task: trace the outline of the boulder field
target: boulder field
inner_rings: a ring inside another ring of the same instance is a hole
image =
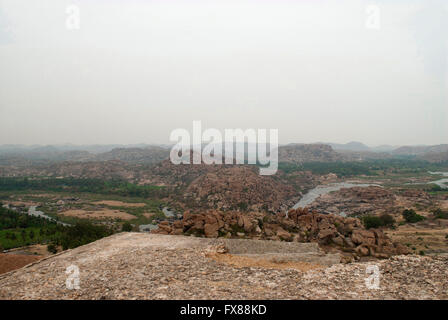
[[[161,222],[158,229],[151,233],[178,235],[191,235],[210,238],[224,237],[229,238],[243,238],[297,242],[316,242],[324,248],[344,252],[344,256],[348,261],[357,260],[361,257],[387,258],[394,255],[408,253],[408,249],[401,244],[392,242],[380,229],[372,229],[366,230],[359,219],[331,214],[327,215],[299,208],[291,210],[287,213],[270,214],[256,213],[246,213],[235,211],[210,211],[198,213],[185,212],[182,220],[172,222],[166,221]]]

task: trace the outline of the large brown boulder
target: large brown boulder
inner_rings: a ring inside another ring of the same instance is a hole
[[[292,235],[288,232],[282,228],[280,226],[277,230],[276,234],[281,240],[288,241],[292,241]]]
[[[253,231],[255,224],[250,217],[246,216],[243,216],[242,219],[243,223],[243,227],[246,233],[251,233],[249,232]]]
[[[218,234],[219,226],[217,222],[211,224],[207,223],[204,226],[204,232],[205,236],[210,238],[214,238],[218,237]]]
[[[375,233],[372,231],[360,229],[354,229],[351,238],[351,240],[356,244],[375,245],[376,242],[375,237]]]
[[[339,248],[359,256],[372,256],[383,258],[398,254],[408,254],[408,248],[394,243],[379,229],[366,230],[359,219],[353,218],[346,218],[332,214],[321,214],[314,211],[310,212],[306,209],[291,210],[286,214],[265,214],[257,212],[245,213],[234,211],[210,211],[198,213],[186,212],[182,220],[171,223],[166,221],[160,223],[156,233],[173,234],[191,234],[214,238],[221,234],[230,237],[241,237],[288,241],[311,242],[317,242],[325,246]]]
[[[172,232],[172,228],[168,221],[162,221],[158,226],[158,233],[165,234],[170,234]]]

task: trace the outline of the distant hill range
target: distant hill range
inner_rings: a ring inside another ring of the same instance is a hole
[[[151,145],[145,145],[131,145],[127,146],[117,145],[65,146],[14,146],[10,145],[4,146],[0,146],[0,164],[6,165],[10,164],[33,163],[38,163],[48,161],[56,162],[67,161],[74,161],[91,162],[117,160],[129,163],[152,164],[157,163],[169,157],[170,148]]]
[[[340,161],[344,160],[344,156],[334,150],[330,145],[322,144],[316,143],[318,144],[291,144],[279,147],[278,152],[279,158],[279,162],[293,163],[316,162],[329,162]]]
[[[132,164],[155,164],[169,158],[171,145],[164,145],[133,144],[135,145],[55,145],[42,146],[0,145],[0,165],[26,165],[44,163],[48,161],[53,162],[75,161],[90,162],[112,161],[116,160]],[[384,145],[371,147],[359,142],[353,141],[345,144],[331,143],[317,143],[309,144],[295,143],[278,146],[279,162],[295,163],[314,162],[359,161],[373,159],[380,159],[403,158],[424,160],[432,162],[448,161],[448,144],[425,146],[398,146]],[[248,150],[247,143],[244,152],[247,157]]]
[[[396,149],[391,152],[395,154],[417,155],[440,153],[443,153],[448,152],[448,144],[439,144],[441,145],[423,146],[403,146]]]
[[[433,145],[403,146],[382,145],[374,147],[370,147],[360,142],[350,142],[345,144],[327,143],[330,146],[336,151],[344,155],[347,160],[356,160],[377,159],[400,158],[405,157],[409,159],[424,160],[431,162],[437,162],[448,161],[448,144]]]
[[[439,144],[441,145],[425,146],[406,146],[400,147],[392,151],[393,156],[410,156],[415,157],[415,159],[428,161],[431,162],[441,162],[448,161],[448,144]]]
[[[157,146],[150,146],[143,148],[116,148],[108,152],[102,153],[95,156],[95,161],[101,161],[118,160],[131,163],[147,163],[145,164],[157,163],[169,158],[169,154],[170,150],[168,149]]]
[[[371,151],[369,147],[366,145],[360,142],[357,142],[353,141],[345,144],[331,143],[326,143],[329,145],[335,150],[357,151]]]
[[[353,141],[345,144],[331,143],[325,143],[331,146],[334,150],[339,151],[345,151],[366,152],[390,152],[399,147],[397,146],[387,145],[383,145],[372,147],[370,147],[360,142]]]

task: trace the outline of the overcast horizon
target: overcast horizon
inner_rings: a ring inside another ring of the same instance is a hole
[[[75,144],[71,143],[51,144],[10,144],[6,143],[4,144],[0,144],[0,147],[15,146],[28,148],[35,147],[45,147],[49,146],[56,147],[83,147],[106,146],[121,146],[125,147],[164,146],[173,146],[177,143],[173,142],[161,143],[149,143],[139,142],[141,143],[117,144],[119,143],[96,144],[97,143],[87,144]],[[377,145],[369,145],[364,143],[360,141],[350,141],[341,143],[337,143],[330,141],[303,142],[298,141],[297,142],[283,143],[279,143],[279,146],[284,146],[290,144],[339,144],[343,145],[351,143],[361,143],[366,146],[370,148],[383,147],[391,147],[395,148],[404,147],[435,146],[435,145],[422,144],[414,145],[391,145],[387,144]],[[209,142],[204,142],[203,145],[209,144]],[[435,144],[438,145],[447,145],[448,143],[443,144]],[[214,144],[220,144],[218,143],[211,143]],[[221,143],[223,143],[227,140],[225,140]]]
[[[341,143],[359,141],[369,146],[388,145],[434,145],[448,143],[448,4],[442,0],[357,0],[205,1],[163,1],[43,0],[31,2],[26,0],[0,0],[0,144],[49,145],[144,144],[168,144],[171,131],[180,127],[192,131],[193,120],[202,120],[203,129],[254,128],[279,129],[279,144],[324,142]],[[377,17],[372,9],[379,8]]]

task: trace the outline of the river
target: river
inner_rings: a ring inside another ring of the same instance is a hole
[[[376,186],[381,186],[377,184],[362,184],[346,182],[341,182],[339,183],[335,183],[324,185],[320,185],[311,190],[304,195],[300,200],[300,201],[293,206],[293,209],[304,208],[309,205],[320,196],[335,191],[337,191],[343,188],[361,187]]]
[[[447,189],[448,187],[448,178],[443,178],[441,179],[429,182],[427,183],[430,184],[435,184],[439,186],[444,189]],[[445,177],[448,177],[448,172],[433,172],[429,171],[428,173],[435,175],[441,175]]]
[[[30,206],[28,211],[28,215],[44,218],[58,223],[59,224],[66,226],[70,226],[70,224],[59,221],[47,215],[43,212],[38,210],[36,210],[37,206]]]
[[[158,229],[158,225],[156,224],[148,224],[144,225],[139,225],[139,231],[141,232],[150,231]],[[165,217],[169,218],[176,217],[176,212],[171,209],[172,208],[167,207],[163,207],[162,210],[163,214],[164,212]]]
[[[165,216],[168,217],[175,217],[175,211],[174,211],[167,207],[164,207],[162,210]]]
[[[308,206],[321,195],[327,194],[331,192],[340,190],[342,188],[360,187],[377,186],[381,186],[377,184],[361,184],[346,182],[339,182],[341,183],[336,183],[325,185],[320,185],[311,190],[302,197],[299,202],[294,205],[292,209],[303,208]],[[444,178],[433,181],[427,183],[429,184],[436,184],[445,189],[448,188],[448,178]],[[429,171],[430,174],[436,175],[440,175],[448,177],[448,172],[433,172]]]

